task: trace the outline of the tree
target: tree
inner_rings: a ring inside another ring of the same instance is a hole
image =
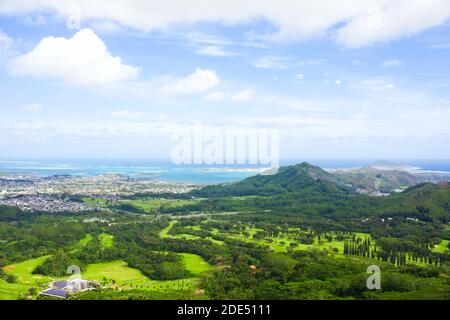
[[[17,278],[13,275],[11,274],[7,274],[5,277],[5,281],[9,283],[15,283],[17,282]]]

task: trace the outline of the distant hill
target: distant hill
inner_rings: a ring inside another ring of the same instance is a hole
[[[347,175],[333,174],[318,167],[305,162],[298,165],[283,167],[274,175],[257,175],[235,183],[210,186],[192,192],[191,195],[208,199],[204,200],[192,207],[186,207],[185,210],[204,211],[251,211],[256,210],[334,219],[356,219],[364,217],[385,218],[402,218],[429,222],[431,221],[450,222],[450,187],[448,183],[421,183],[415,184],[416,178],[407,172],[392,170],[382,170],[366,167]],[[354,186],[369,184],[376,180],[380,182],[380,188],[386,183],[391,186],[404,186],[409,184],[414,185],[391,195],[379,197],[368,196],[345,184],[351,182]],[[177,212],[183,209],[177,208]]]
[[[450,174],[442,172],[428,172],[420,171],[416,168],[408,165],[391,163],[391,162],[381,160],[375,162],[368,166],[360,168],[352,169],[331,170],[330,172],[335,176],[340,183],[347,184],[357,188],[359,192],[369,195],[376,195],[389,194],[402,191],[407,188],[418,184],[430,182],[436,183],[443,181],[450,181]]]
[[[369,194],[377,192],[384,193],[391,193],[397,190],[400,190],[424,182],[423,178],[412,174],[406,171],[391,170],[369,167],[363,167],[363,168],[344,171],[336,171],[332,173],[338,181],[342,183],[351,185],[359,189],[365,190]]]
[[[308,191],[345,192],[355,192],[372,196],[379,196],[402,192],[403,190],[416,185],[429,182],[436,183],[443,181],[450,181],[450,174],[434,172],[418,172],[413,166],[396,164],[380,160],[366,167],[351,169],[324,170],[319,167],[306,162],[296,165],[281,167],[276,174],[267,174],[263,173],[238,182],[211,186],[192,192],[194,196],[214,198],[215,197],[260,195],[265,196],[294,192]]]
[[[381,198],[380,204],[384,212],[416,212],[423,217],[427,217],[447,223],[450,221],[450,185],[447,183],[439,183],[435,184],[431,183],[423,183],[407,189],[401,193],[386,197]]]
[[[207,197],[246,196],[253,195],[266,196],[294,192],[298,192],[302,190],[322,192],[325,193],[342,193],[347,192],[346,188],[339,185],[339,182],[334,175],[316,166],[306,162],[292,166],[281,167],[276,174],[271,175],[261,174],[253,176],[236,183],[218,185],[216,186],[210,186],[192,192],[193,195],[201,197]]]

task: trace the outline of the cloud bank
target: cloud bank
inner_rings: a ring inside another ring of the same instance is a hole
[[[235,25],[264,20],[268,22],[275,28],[273,32],[263,35],[267,39],[277,41],[288,41],[328,35],[340,44],[349,47],[356,48],[413,35],[441,24],[450,18],[450,7],[447,0],[348,0],[344,1],[326,0],[216,0],[213,4],[200,0],[183,1],[171,0],[163,1],[129,0],[125,6],[122,0],[3,0],[0,4],[0,14],[11,15],[50,12],[62,19],[72,18],[75,11],[83,21],[108,22],[146,32],[165,30],[174,26],[182,26],[203,23],[221,23],[227,25]]]

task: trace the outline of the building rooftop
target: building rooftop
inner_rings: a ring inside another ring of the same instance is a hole
[[[53,288],[45,290],[40,294],[53,297],[66,299],[68,296],[68,292],[64,290],[56,289]]]

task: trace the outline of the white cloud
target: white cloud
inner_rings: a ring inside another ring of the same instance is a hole
[[[111,112],[109,115],[109,117],[117,119],[130,120],[140,119],[145,117],[147,115],[146,114],[142,112],[138,112],[129,110],[118,110]]]
[[[25,18],[25,23],[31,26],[41,26],[46,25],[47,21],[45,17],[43,15],[39,14],[36,17],[28,16]]]
[[[202,69],[197,68],[195,72],[185,78],[175,79],[164,85],[162,89],[164,93],[171,94],[198,94],[206,92],[215,88],[220,84],[221,80],[214,70]]]
[[[222,47],[224,46],[228,46],[234,44],[232,41],[213,35],[206,34],[199,32],[189,32],[187,36],[187,39],[191,42],[198,44],[216,46]]]
[[[290,58],[284,57],[270,56],[266,56],[260,58],[253,62],[253,65],[258,68],[265,69],[287,69],[289,65],[290,62],[292,62]]]
[[[0,54],[9,51],[13,43],[13,39],[11,38],[5,33],[0,29]]]
[[[350,83],[349,87],[352,89],[356,89],[365,92],[373,94],[377,94],[379,93],[384,95],[387,92],[394,90],[396,87],[395,83],[391,82],[391,80],[387,78],[383,77],[374,77],[376,78],[371,78],[363,80],[359,82]]]
[[[313,65],[311,66],[317,65],[321,65],[326,61],[323,59],[306,59],[308,60],[303,60],[296,62],[296,64],[294,65],[298,66]]]
[[[335,85],[341,85],[342,83],[342,81],[341,80],[337,80],[333,83],[335,83]]]
[[[216,91],[209,94],[204,97],[203,96],[203,100],[210,101],[219,101],[224,99],[225,97],[225,93],[221,91]]]
[[[298,80],[303,80],[304,79],[304,75],[300,73],[300,74],[295,75],[295,78]]]
[[[383,66],[381,67],[394,67],[399,66],[403,63],[399,60],[395,59],[390,59],[392,60],[387,60],[383,61],[381,65]]]
[[[247,102],[253,99],[254,95],[254,91],[250,89],[246,89],[232,96],[231,100],[234,102],[240,103]]]
[[[94,121],[79,122],[65,121],[68,119],[63,119],[58,122],[32,121],[0,123],[0,132],[3,136],[24,137],[29,143],[29,138],[36,137],[40,137],[52,139],[59,138],[77,137],[82,138],[81,142],[88,143],[98,139],[108,139],[114,143],[119,139],[126,139],[128,144],[138,139],[146,140],[147,138],[156,136],[161,137],[166,137],[169,133],[181,125],[178,123],[161,121],[157,119],[150,121],[131,121],[132,119],[116,119],[109,121],[102,121],[104,122]]]
[[[239,54],[234,52],[228,51],[226,51],[223,47],[219,46],[207,46],[202,48],[197,51],[197,54],[202,55],[214,56],[219,57],[235,56]]]
[[[31,104],[24,107],[23,110],[27,112],[34,113],[42,111],[43,107],[41,104]]]
[[[441,24],[448,20],[450,16],[450,7],[447,0],[410,0],[388,1],[379,0],[381,1],[358,1],[362,3],[365,2],[366,8],[355,15],[341,28],[336,31],[336,40],[340,43],[348,47],[358,48],[375,43],[388,41],[416,34],[433,27]]]
[[[253,66],[257,68],[265,69],[278,70],[283,70],[295,67],[316,66],[320,65],[324,63],[324,59],[317,59],[297,60],[294,58],[287,56],[264,56],[252,61]]]
[[[395,84],[393,83],[388,83],[387,85],[386,83],[386,88],[391,89],[395,88]]]
[[[122,31],[122,27],[118,23],[110,21],[93,21],[91,25],[93,29],[101,33],[105,33],[109,34],[114,33],[118,33]]]
[[[227,25],[245,24],[258,18],[268,21],[277,29],[274,33],[261,35],[267,39],[281,41],[303,39],[332,34],[337,43],[350,47],[360,47],[413,35],[443,23],[450,17],[450,7],[447,0],[348,0],[344,1],[326,0],[216,0],[213,6],[206,4],[204,0],[194,0],[188,1],[168,0],[164,1],[130,0],[124,6],[122,0],[97,0],[95,1],[77,1],[83,20],[105,20],[146,32],[157,30],[165,30],[169,27],[193,25],[203,22],[213,23],[215,22]],[[0,14],[26,14],[38,12],[52,12],[60,18],[67,19],[72,12],[68,9],[74,4],[74,0],[37,0],[29,1],[3,0],[0,4]]]
[[[123,64],[121,58],[112,56],[105,44],[91,29],[83,29],[77,33],[70,39],[65,38],[49,37],[42,39],[38,45],[28,53],[14,59],[10,67],[11,72],[18,75],[28,75],[36,77],[51,78],[59,79],[69,84],[84,85],[97,85],[113,83],[137,78],[139,74],[138,68]]]

